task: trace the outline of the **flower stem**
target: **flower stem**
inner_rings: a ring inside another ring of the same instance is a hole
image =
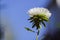
[[[36,33],[36,40],[38,40],[38,35]]]
[[[38,31],[36,34],[36,40],[38,40],[38,37],[40,30],[39,28]]]

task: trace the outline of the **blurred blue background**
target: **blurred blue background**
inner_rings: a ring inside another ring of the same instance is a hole
[[[1,8],[0,9],[1,9],[1,21],[3,25],[9,27],[10,30],[12,31],[12,33],[14,35],[14,40],[35,40],[36,37],[36,34],[35,33],[32,33],[25,30],[24,27],[28,27],[31,28],[31,25],[27,19],[29,18],[29,16],[28,14],[27,11],[32,8],[34,8],[34,7],[47,7],[48,4],[51,2],[51,0],[1,0],[1,4],[0,5],[1,5]],[[41,28],[39,39],[41,38],[44,32],[47,32],[45,31],[46,29],[44,27]],[[3,5],[3,6],[2,5]],[[2,8],[2,9],[1,8]]]

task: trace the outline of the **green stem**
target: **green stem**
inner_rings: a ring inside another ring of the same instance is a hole
[[[36,40],[38,40],[38,35],[36,33]]]
[[[40,30],[39,28],[38,31],[36,34],[36,40],[38,40],[38,37]]]

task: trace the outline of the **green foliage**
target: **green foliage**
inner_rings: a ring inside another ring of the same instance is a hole
[[[26,30],[32,32],[36,32],[34,31],[29,28],[25,27]]]

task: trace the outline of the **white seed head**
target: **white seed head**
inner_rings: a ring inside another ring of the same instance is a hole
[[[32,17],[35,15],[39,15],[42,14],[46,15],[47,18],[50,18],[51,16],[51,14],[49,10],[45,8],[41,8],[37,7],[38,8],[33,8],[28,11],[28,12],[31,18]]]

